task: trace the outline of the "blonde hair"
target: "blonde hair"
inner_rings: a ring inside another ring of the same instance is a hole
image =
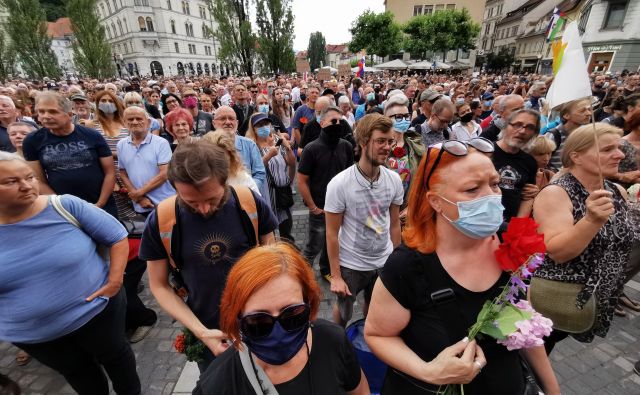
[[[538,136],[534,137],[530,142],[524,149],[524,150],[531,155],[535,155],[546,154],[551,153],[556,150],[556,143],[550,138],[543,136]]]
[[[599,139],[603,136],[609,134],[614,134],[622,137],[623,133],[622,129],[616,127],[606,123],[599,122],[599,123],[584,125],[574,130],[567,138],[563,148],[561,157],[563,167],[568,168],[572,167],[574,164],[570,156],[574,152],[583,153],[595,145],[595,138]]]
[[[240,172],[245,170],[244,164],[240,158],[235,146],[235,142],[232,136],[227,132],[223,130],[217,130],[207,133],[201,138],[216,145],[224,150],[227,154],[229,158],[229,175],[234,176]]]

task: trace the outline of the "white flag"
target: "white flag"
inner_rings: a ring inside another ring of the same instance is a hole
[[[549,103],[549,108],[552,109],[567,102],[592,96],[591,85],[578,28],[578,22],[574,21],[567,25],[566,29],[562,37],[562,46],[556,54],[554,50],[554,62],[560,62],[552,84],[548,91],[546,97]],[[556,45],[560,46],[559,41]]]

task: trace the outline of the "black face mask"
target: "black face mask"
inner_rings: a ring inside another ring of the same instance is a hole
[[[342,132],[340,124],[330,124],[330,125],[322,129],[322,133],[324,134],[326,138],[328,143],[331,145],[336,145],[339,141]]]
[[[462,123],[467,123],[471,121],[473,117],[473,113],[468,113],[459,118]]]
[[[306,98],[306,94],[302,93],[301,95],[300,93],[300,97],[301,101],[305,101],[307,97]]]

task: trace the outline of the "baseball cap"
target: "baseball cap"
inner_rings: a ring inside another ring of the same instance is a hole
[[[491,100],[495,98],[491,92],[485,92],[481,97],[482,100]]]
[[[68,98],[72,101],[89,101],[89,100],[85,95],[79,94],[75,94]]]
[[[263,113],[258,113],[251,118],[252,125],[254,126],[258,123],[265,120],[270,121],[268,122],[272,123],[271,119],[265,114]]]
[[[427,89],[421,93],[420,96],[419,100],[420,102],[427,101],[433,101],[438,99],[442,97],[442,94],[438,93],[438,92],[431,89]]]

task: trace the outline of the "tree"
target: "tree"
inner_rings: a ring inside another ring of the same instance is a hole
[[[207,29],[210,35],[214,37],[220,44],[218,55],[220,60],[247,75],[252,76],[255,61],[256,45],[257,41],[256,37],[252,31],[251,23],[249,19],[249,0],[208,0],[211,13],[218,26],[218,31],[211,31],[208,27]]]
[[[352,35],[352,39],[349,45],[349,50],[354,53],[358,52],[364,49],[370,56],[372,62],[374,54],[383,57],[399,52],[402,41],[402,34],[400,25],[394,21],[394,15],[389,11],[378,14],[368,10],[363,13],[352,23],[350,31]]]
[[[35,78],[51,77],[56,78],[60,76],[61,72],[55,55],[51,48],[51,40],[47,33],[47,25],[45,19],[45,13],[38,0],[0,0],[0,5],[3,5],[9,14],[6,25],[6,31],[11,40],[23,70],[29,76]]]
[[[515,58],[513,51],[508,47],[504,46],[500,48],[498,53],[493,52],[486,55],[486,66],[487,70],[492,71],[500,71],[509,67],[514,62]]]
[[[71,26],[74,33],[74,40],[72,44],[74,60],[75,65],[78,71],[93,78],[97,78],[101,79],[113,76],[115,72],[114,66],[111,60],[111,48],[106,40],[104,27],[99,23],[99,19],[95,10],[96,0],[67,0],[67,14],[71,21]]]
[[[65,16],[65,7],[62,0],[41,0],[41,6],[44,10],[46,15],[46,20],[50,22],[56,21],[58,19]]]
[[[258,52],[266,69],[276,74],[295,71],[295,56],[293,52],[294,26],[293,28],[294,19],[292,13],[290,0],[257,0],[257,12],[256,23],[258,27]]]
[[[480,31],[480,27],[478,23],[473,22],[466,8],[464,8],[461,10],[445,10],[436,12],[430,15],[422,15],[414,17],[407,22],[402,29],[407,35],[404,45],[406,50],[412,53],[416,53],[421,54],[424,58],[427,52],[443,52],[443,61],[445,61],[447,51],[455,49],[469,50],[475,48],[475,41]]]
[[[3,30],[0,29],[0,54],[2,54],[2,57],[0,57],[0,81],[4,81],[11,75],[15,75],[15,51],[11,42],[9,42]]]
[[[310,65],[311,70],[321,67],[325,60],[326,56],[326,40],[321,32],[315,32],[310,35],[307,52],[308,54]]]

